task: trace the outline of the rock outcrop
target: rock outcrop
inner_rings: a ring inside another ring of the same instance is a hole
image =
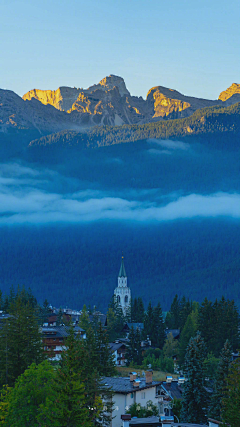
[[[229,87],[229,88],[222,92],[220,94],[218,99],[224,102],[228,100],[232,97],[234,96],[234,99],[240,99],[240,84],[234,83]],[[235,101],[238,102],[240,101]]]
[[[23,100],[30,100],[34,98],[44,104],[50,104],[59,110],[67,112],[71,115],[71,122],[84,126],[107,125],[138,124],[165,119],[174,119],[187,117],[191,115],[198,109],[208,107],[215,105],[222,105],[225,101],[227,106],[239,101],[239,90],[240,85],[234,84],[228,89],[220,95],[219,100],[209,100],[186,96],[175,90],[159,86],[152,88],[148,91],[146,101],[141,97],[132,96],[126,87],[123,78],[113,75],[104,78],[97,84],[85,89],[65,87],[61,87],[54,91],[48,90],[39,90],[35,89],[30,91],[23,96]]]
[[[71,121],[71,116],[65,112],[59,111],[51,105],[44,105],[39,101],[33,98],[33,99],[24,101],[22,98],[12,91],[8,90],[0,90],[0,133],[5,133],[13,131],[36,130],[40,134],[58,131],[65,129],[72,129],[79,130],[79,127]]]
[[[131,96],[122,77],[111,75],[101,80],[98,84],[91,86],[87,89],[66,87],[61,87],[56,90],[41,90],[35,89],[28,92],[21,98],[12,92],[3,90],[0,91],[0,132],[5,132],[9,129],[21,129],[30,128],[37,129],[41,133],[60,131],[64,129],[79,130],[98,125],[120,126],[124,124],[141,124],[163,120],[183,118],[190,116],[199,109],[216,105],[228,106],[240,101],[240,84],[234,84],[220,95],[218,100],[209,100],[186,96],[175,90],[159,86],[153,87],[148,91],[146,101],[141,97]]]

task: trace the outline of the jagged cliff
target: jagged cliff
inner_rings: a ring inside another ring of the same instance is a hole
[[[44,105],[36,99],[27,100],[25,101],[13,91],[0,89],[0,134],[14,131],[35,130],[39,132],[39,134],[59,131],[63,129],[72,129],[79,130],[79,127],[71,121],[71,116],[65,112],[59,111],[51,105]]]
[[[228,100],[229,99],[233,96],[237,95],[239,100],[235,102],[239,102],[240,98],[240,84],[234,83],[229,87],[229,88],[224,91],[221,92],[219,96],[219,100],[224,101]],[[237,99],[236,97],[235,99]]]
[[[89,87],[88,89],[64,87],[60,87],[55,91],[34,89],[30,91],[23,96],[23,100],[30,100],[34,98],[45,104],[49,104],[62,111],[68,112],[71,116],[71,122],[87,126],[98,125],[108,125],[139,124],[166,119],[174,119],[187,117],[191,115],[198,109],[215,105],[221,105],[225,100],[227,106],[239,101],[240,95],[240,85],[234,84],[228,89],[221,93],[218,100],[209,100],[186,96],[175,90],[159,86],[152,88],[148,91],[146,101],[141,97],[131,96],[122,77],[111,75],[101,80],[98,84]]]
[[[221,93],[218,100],[207,100],[186,96],[175,90],[159,86],[150,89],[145,100],[141,97],[132,96],[126,87],[123,78],[111,75],[101,80],[98,84],[85,89],[79,88],[61,87],[55,91],[34,89],[28,92],[21,98],[12,91],[0,90],[0,130],[1,134],[9,132],[30,129],[36,130],[40,134],[44,134],[59,131],[66,129],[76,131],[98,125],[120,126],[124,124],[142,124],[164,120],[186,118],[199,109],[216,105],[228,106],[240,101],[240,85],[235,83],[226,90]]]

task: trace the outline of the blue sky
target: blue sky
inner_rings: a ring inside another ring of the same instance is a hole
[[[10,89],[21,95],[33,88],[44,89],[54,89],[66,85],[86,88],[110,74],[115,74],[123,77],[131,94],[146,97],[147,92],[152,86],[160,85],[175,89],[187,95],[216,99],[220,92],[235,82],[240,84],[240,30],[239,26],[240,6],[239,0],[170,0],[87,0],[0,0],[0,49],[1,55],[0,78],[0,88]]]

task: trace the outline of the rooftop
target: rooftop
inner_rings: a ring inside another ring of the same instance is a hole
[[[162,383],[154,381],[151,383],[146,383],[146,379],[144,378],[137,378],[137,380],[140,380],[139,387],[134,387],[133,382],[130,382],[130,378],[128,377],[103,377],[102,379],[105,385],[111,387],[114,392],[117,393],[127,394],[135,391],[150,388],[157,386],[161,384]]]
[[[69,334],[69,327],[67,326],[55,326],[47,327],[49,326],[44,326],[40,329],[42,329],[42,334],[43,334],[45,338],[52,336],[54,336],[54,338],[67,337]],[[81,328],[77,326],[75,326],[74,329],[75,334],[77,334],[82,335],[85,331]]]
[[[178,383],[178,382],[173,380],[171,383],[167,383],[166,381],[163,382],[161,386],[170,396],[173,400],[174,397],[178,399],[182,399],[182,395],[183,389]]]
[[[133,426],[140,426],[144,427],[153,426],[161,426],[161,421],[160,423],[159,417],[158,417],[152,416],[154,417],[142,418],[132,418],[129,423],[130,427]]]

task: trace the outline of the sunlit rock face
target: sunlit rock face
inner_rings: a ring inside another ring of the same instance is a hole
[[[5,133],[12,130],[19,131],[33,129],[37,130],[40,133],[58,131],[66,128],[71,129],[76,129],[75,124],[71,122],[71,118],[67,113],[59,111],[51,105],[45,105],[38,100],[33,98],[25,101],[15,93],[9,90],[0,90],[0,132]]]
[[[215,105],[221,104],[220,100],[213,101],[186,96],[175,90],[159,86],[152,88],[148,91],[146,101],[141,97],[132,96],[127,88],[123,78],[115,75],[109,75],[101,80],[98,84],[93,85],[86,89],[80,88],[61,87],[54,91],[48,90],[39,90],[35,89],[30,91],[23,96],[23,100],[30,100],[34,98],[45,104],[50,104],[59,110],[68,112],[71,116],[71,121],[77,124],[86,126],[105,125],[141,124],[148,122],[166,119],[173,119],[186,117],[192,114],[197,109]]]
[[[227,100],[227,104],[230,105],[234,103],[240,102],[240,84],[234,83],[229,87],[229,88],[219,94],[219,100],[226,102]]]
[[[170,118],[168,119],[181,118],[186,117],[192,114],[197,109],[217,105],[220,101],[215,101],[192,97],[186,96],[175,90],[166,88],[161,86],[157,86],[150,89],[147,95],[147,102],[151,110],[152,118]]]
[[[130,93],[127,89],[123,78],[118,76],[112,75],[111,75],[104,78],[96,85],[91,86],[86,90],[84,91],[89,92],[91,92],[97,90],[97,89],[107,91],[105,90],[110,90],[116,87],[118,88],[120,96],[124,96],[125,95],[129,97]]]
[[[23,97],[24,100],[30,100],[34,98],[38,100],[45,105],[49,104],[53,106],[57,109],[61,111],[66,111],[70,109],[80,93],[80,89],[68,87],[60,87],[56,90],[45,90],[33,89],[26,93]]]
[[[41,132],[90,127],[98,125],[119,126],[126,124],[142,124],[162,120],[183,118],[189,116],[199,109],[216,105],[228,106],[240,101],[240,84],[235,83],[229,88],[221,93],[218,100],[209,100],[186,96],[175,90],[160,86],[153,87],[148,91],[146,101],[141,97],[131,96],[122,77],[110,75],[101,80],[98,84],[91,86],[87,89],[63,86],[55,90],[45,90],[33,89],[26,93],[22,98],[10,91],[1,91],[2,107],[0,113],[0,128],[2,132],[8,128],[17,128],[23,126],[36,128]]]

